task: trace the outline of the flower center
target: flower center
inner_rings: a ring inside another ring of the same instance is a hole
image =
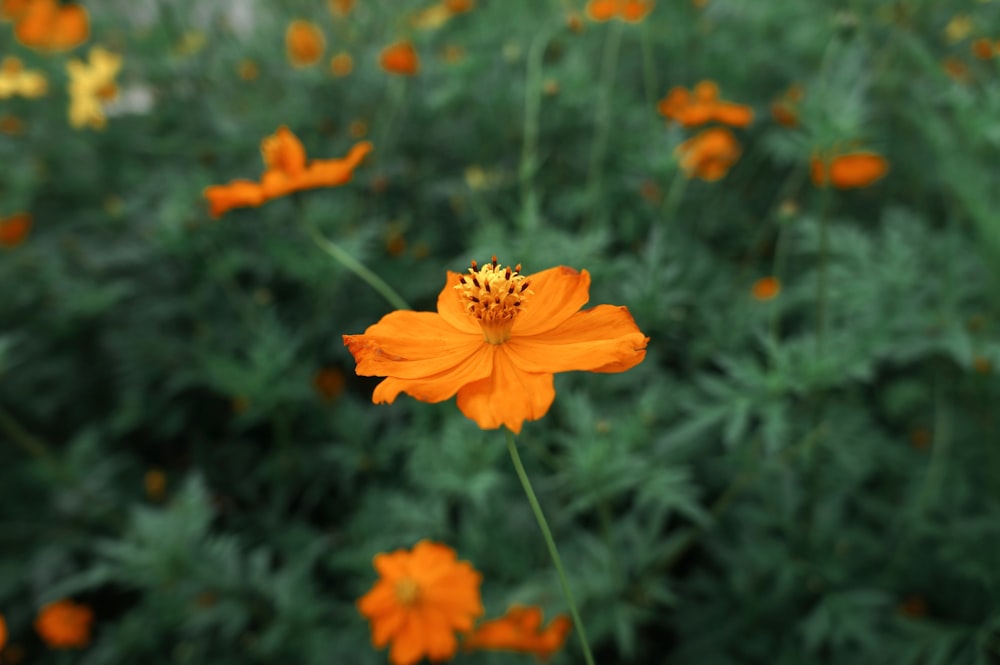
[[[481,268],[472,260],[469,274],[461,276],[459,284],[454,287],[459,292],[459,296],[467,313],[479,322],[486,341],[492,344],[501,344],[510,338],[513,324],[522,307],[522,303],[533,293],[529,288],[529,281],[520,273],[521,267],[519,263],[515,268],[499,266],[495,255],[492,261]]]
[[[118,86],[112,82],[104,84],[96,90],[95,95],[103,101],[108,102],[116,100],[118,96]]]
[[[398,601],[405,606],[411,606],[415,604],[419,598],[420,592],[419,586],[413,579],[405,578],[398,581],[395,586],[395,593]]]

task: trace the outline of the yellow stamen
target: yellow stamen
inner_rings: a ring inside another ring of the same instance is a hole
[[[395,591],[397,599],[403,606],[411,606],[416,603],[420,595],[420,591],[419,587],[415,581],[409,578],[405,578],[398,581],[395,586]]]
[[[459,296],[467,313],[478,321],[483,331],[485,340],[492,344],[501,344],[510,338],[512,326],[526,299],[533,293],[529,288],[529,282],[520,273],[521,267],[519,263],[515,268],[499,266],[495,255],[491,262],[481,268],[472,260],[468,275],[463,275],[459,284],[454,287],[459,292]]]

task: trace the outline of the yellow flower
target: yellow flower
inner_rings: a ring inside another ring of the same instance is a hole
[[[122,56],[112,53],[99,46],[95,46],[89,51],[90,64],[74,59],[67,63],[67,71],[70,77],[69,88],[70,101],[69,114],[69,122],[75,129],[89,126],[94,129],[102,129],[106,123],[104,104],[116,100],[119,92],[114,79],[122,65]]]
[[[18,95],[28,98],[35,98],[45,95],[47,91],[47,80],[41,72],[25,70],[20,60],[15,57],[5,57],[0,65],[0,100]]]

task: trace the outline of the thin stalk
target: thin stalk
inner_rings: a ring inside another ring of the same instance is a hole
[[[506,430],[507,447],[517,474],[530,504],[535,517],[544,537],[549,553],[558,574],[564,595],[567,601],[576,630],[577,636],[587,665],[594,665],[594,661],[569,583],[556,545],[545,517],[518,454],[514,435],[510,430]]]
[[[525,83],[524,116],[523,122],[524,130],[519,176],[522,199],[522,224],[527,232],[537,228],[538,216],[538,200],[532,184],[532,177],[537,172],[539,164],[538,144],[542,90],[542,72],[544,53],[556,30],[550,26],[540,31],[530,45],[526,62]]]
[[[829,187],[824,187],[822,194],[820,221],[819,256],[819,265],[817,273],[816,312],[816,355],[818,359],[823,352],[826,324],[828,285],[829,233],[828,229],[831,197]]]
[[[683,198],[684,192],[689,179],[685,172],[679,167],[675,172],[669,188],[664,196],[660,212],[660,217],[663,222],[669,224],[673,224],[672,220]]]
[[[319,249],[349,270],[380,294],[395,308],[406,310],[412,309],[408,303],[390,286],[386,282],[343,249],[338,245],[326,238],[306,215],[301,215],[306,229],[312,239]]]
[[[611,117],[611,101],[613,85],[623,31],[623,21],[615,21],[606,40],[602,57],[601,76],[599,87],[600,98],[598,103],[595,124],[595,136],[591,148],[586,199],[592,211],[591,226],[593,226],[594,218],[599,210],[597,204],[602,184],[602,168],[607,146]]]
[[[657,75],[650,33],[649,21],[644,21],[641,27],[641,32],[640,36],[641,44],[643,67],[643,77],[645,90],[649,111],[656,107],[657,99]],[[649,117],[653,117],[652,112]]]

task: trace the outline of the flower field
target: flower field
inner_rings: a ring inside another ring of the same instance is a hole
[[[219,0],[0,0],[0,665],[506,664],[671,665],[799,664],[997,665],[1000,652],[1000,0],[539,0]]]

